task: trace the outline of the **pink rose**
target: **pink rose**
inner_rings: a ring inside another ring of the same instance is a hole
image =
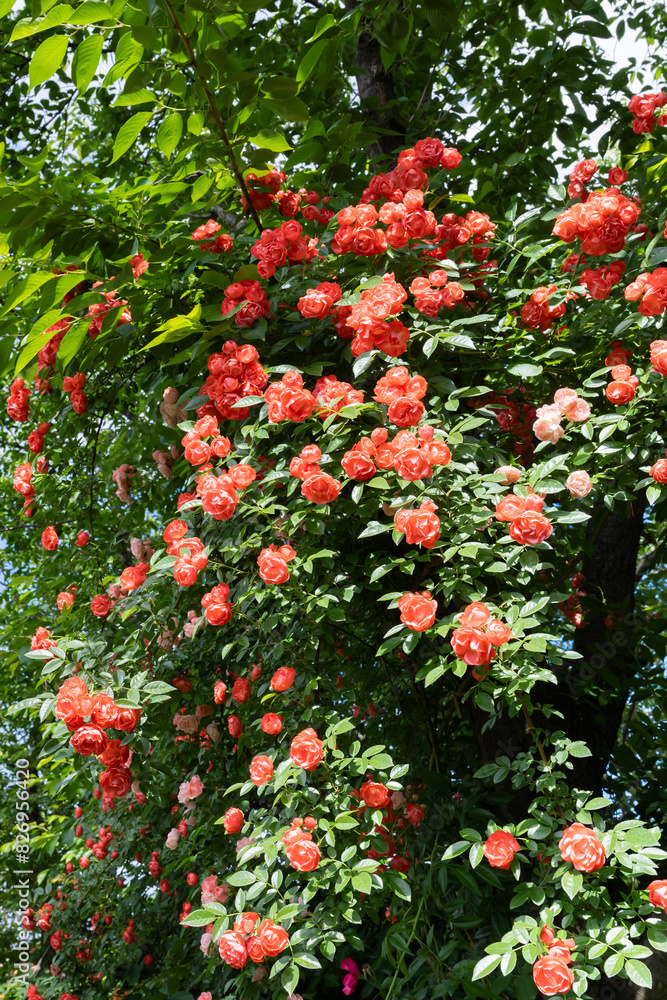
[[[591,492],[592,484],[588,473],[582,470],[573,472],[569,475],[566,481],[566,486],[572,496],[576,498],[582,498],[586,496]]]
[[[174,850],[177,846],[180,840],[180,832],[176,829],[171,829],[166,839],[166,847],[171,850]]]

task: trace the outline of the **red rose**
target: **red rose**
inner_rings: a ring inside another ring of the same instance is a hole
[[[308,771],[314,771],[323,757],[322,746],[322,741],[318,739],[316,732],[310,727],[297,734],[292,741],[290,748],[290,756],[295,765]]]
[[[75,541],[75,545],[79,547],[83,547],[87,545],[89,540],[89,533],[83,530],[78,532],[77,537]]]
[[[237,464],[229,468],[228,472],[234,484],[237,489],[245,489],[256,479],[257,475],[256,470],[247,464]]]
[[[408,447],[399,452],[396,456],[393,464],[396,471],[401,478],[410,481],[417,481],[422,479],[429,478],[432,474],[431,464],[423,451],[415,447]]]
[[[206,490],[202,495],[202,507],[205,512],[210,514],[214,519],[221,520],[226,520],[231,518],[235,510],[238,503],[238,499],[235,494],[221,487]]]
[[[98,617],[106,617],[109,613],[111,606],[110,598],[106,595],[95,595],[91,601],[91,610],[93,614]]]
[[[232,690],[232,698],[239,703],[244,703],[250,697],[251,691],[251,685],[249,679],[240,677],[234,683]]]
[[[335,500],[340,491],[341,483],[326,473],[322,472],[310,474],[303,482],[301,488],[301,493],[306,499],[318,504],[325,504]]]
[[[106,748],[103,753],[99,754],[99,761],[106,767],[124,767],[129,763],[131,750],[128,746],[123,746],[119,739],[109,739]]]
[[[213,603],[205,608],[205,616],[208,622],[213,626],[226,625],[231,619],[232,609],[232,605],[228,603]]]
[[[432,600],[429,591],[424,591],[421,595],[417,593],[406,593],[398,600],[398,606],[401,613],[401,622],[414,631],[423,632],[434,624],[437,607],[437,600]]]
[[[274,713],[267,713],[262,717],[261,726],[262,731],[268,734],[273,735],[280,733],[283,727],[283,721],[282,717]]]
[[[264,957],[264,952],[259,938],[255,936],[251,936],[246,941],[246,945],[249,957],[253,962],[258,963],[262,962]]]
[[[223,825],[227,834],[235,834],[241,831],[244,820],[244,814],[238,807],[232,807],[224,814]]]
[[[114,727],[118,711],[117,707],[113,698],[105,694],[98,694],[93,697],[92,701],[91,722],[102,729]]]
[[[70,739],[70,744],[74,750],[84,756],[99,755],[106,749],[107,743],[107,738],[105,733],[98,726],[91,724],[87,724],[78,728]]]
[[[495,650],[489,638],[479,629],[464,626],[456,629],[453,633],[450,641],[456,656],[469,665],[477,666],[490,663],[495,656]]]
[[[244,967],[248,959],[248,953],[244,939],[237,931],[229,930],[223,933],[218,941],[219,955],[231,968],[240,969]]]
[[[547,955],[537,961],[533,967],[533,979],[540,993],[546,996],[554,996],[567,993],[572,986],[574,979],[572,971],[562,959]]]
[[[302,839],[298,839],[287,848],[287,855],[291,865],[296,870],[309,872],[315,870],[318,866],[321,859],[321,853],[319,847],[312,841]]]
[[[490,835],[484,845],[483,852],[488,861],[491,866],[505,870],[509,869],[515,853],[520,850],[520,845],[516,839],[508,832],[504,830],[498,830]]]
[[[605,849],[594,830],[579,823],[574,823],[565,830],[559,844],[559,849],[563,860],[570,862],[578,871],[589,872],[596,871],[604,865],[605,859]]]
[[[649,901],[652,905],[662,908],[667,912],[667,880],[654,880],[648,885]]]
[[[374,462],[362,452],[353,448],[353,449],[345,453],[341,462],[341,466],[349,478],[362,482],[370,479],[375,475],[376,469]]]
[[[269,782],[273,776],[273,764],[270,758],[265,755],[259,755],[253,758],[249,767],[250,778],[256,786],[261,786]]]
[[[42,534],[41,541],[42,545],[45,550],[52,551],[58,549],[59,539],[56,530],[51,525],[50,527],[45,528]]]
[[[233,738],[239,738],[243,732],[243,726],[238,716],[231,714],[228,719],[228,731]]]
[[[360,788],[361,797],[366,805],[372,808],[381,809],[389,805],[389,797],[387,787],[382,783],[370,781],[366,781]]]
[[[416,827],[423,818],[425,813],[424,807],[415,803],[408,803],[406,807],[406,818],[411,825]]]
[[[265,955],[269,957],[275,957],[281,953],[287,946],[289,940],[289,936],[282,926],[274,924],[271,919],[263,920],[258,929],[258,935]]]
[[[416,509],[399,511],[395,516],[395,527],[397,531],[405,532],[406,541],[410,544],[421,545],[428,549],[433,548],[440,535],[440,520],[433,511],[437,509],[431,501],[425,500],[420,508]]]
[[[135,730],[141,714],[141,709],[121,708],[116,705],[116,717],[113,724],[115,729],[126,732],[132,732]]]
[[[624,381],[611,381],[606,388],[606,395],[609,401],[616,405],[623,405],[628,403],[635,397],[635,388],[631,383]]]
[[[260,577],[266,582],[270,584],[281,584],[287,582],[290,576],[287,564],[283,558],[276,552],[265,549],[258,558],[259,572]]]
[[[528,510],[514,519],[510,524],[509,531],[510,536],[521,545],[535,545],[547,539],[553,531],[553,527],[550,521],[542,514],[532,510]]]
[[[100,786],[105,795],[109,797],[123,797],[130,790],[131,784],[131,776],[129,771],[125,768],[111,767],[100,774],[99,779]]]
[[[510,629],[503,623],[497,619],[490,619],[487,623],[485,629],[485,635],[494,646],[498,647],[503,645],[512,639],[513,635]]]
[[[203,441],[199,440],[190,441],[186,446],[184,452],[186,460],[191,464],[199,466],[209,461],[211,454],[211,450],[209,445]]]
[[[224,702],[226,697],[227,688],[223,681],[217,681],[214,686],[214,700],[216,704],[220,704]]]
[[[408,394],[401,397],[393,401],[389,406],[387,416],[390,422],[395,425],[401,427],[407,427],[417,425],[424,414],[424,405],[420,399]]]
[[[657,461],[651,468],[649,474],[653,477],[655,481],[661,484],[667,483],[667,458]]]
[[[283,692],[289,689],[292,685],[294,681],[296,673],[295,669],[290,667],[280,667],[275,672],[271,681],[271,688],[277,692]]]

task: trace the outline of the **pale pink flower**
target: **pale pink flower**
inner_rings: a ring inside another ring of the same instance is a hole
[[[177,730],[190,734],[194,734],[198,728],[198,721],[195,715],[182,714],[176,713],[173,720]]]
[[[196,707],[196,715],[198,719],[211,715],[214,712],[211,706],[207,704],[203,704]]]
[[[538,440],[543,441],[547,441],[555,445],[564,434],[564,430],[561,425],[561,415],[556,406],[543,406],[536,411],[538,419],[533,423],[533,431]]]
[[[250,845],[255,843],[255,838],[243,837],[238,840],[236,844],[236,849],[238,853],[244,848]]]
[[[572,496],[576,498],[582,498],[586,496],[591,492],[592,484],[589,475],[586,471],[581,470],[573,472],[569,475],[566,481],[566,486]]]
[[[406,799],[402,791],[398,790],[391,791],[391,805],[393,810],[396,810],[400,808],[406,803]]]
[[[578,422],[584,422],[590,417],[591,411],[590,405],[584,400],[577,396],[577,399],[567,405],[564,411],[564,415],[568,420]]]
[[[259,965],[254,970],[251,978],[251,982],[258,982],[262,980],[267,977],[268,973],[267,969],[263,966]],[[290,1000],[289,996],[287,1000]]]
[[[567,407],[573,403],[579,398],[576,390],[569,388],[559,388],[554,395],[554,402],[560,413],[564,413]]]
[[[207,726],[205,731],[213,743],[216,743],[220,737],[220,731],[215,723],[212,723]]]
[[[178,389],[170,387],[163,391],[163,402],[159,405],[160,412],[165,423],[170,427],[175,428],[180,423],[187,419],[187,413],[176,405],[180,394]]]
[[[177,846],[180,840],[180,834],[178,829],[173,828],[175,829],[171,829],[166,839],[166,847],[171,850],[174,850]]]
[[[201,937],[200,942],[200,949],[204,955],[208,956],[212,952],[210,952],[212,941],[212,934],[208,932],[204,932]]]
[[[204,786],[198,775],[194,775],[189,782],[189,799],[196,799],[202,793]]]
[[[505,476],[505,485],[512,485],[519,481],[521,477],[521,470],[512,466],[501,466],[495,470],[495,474],[501,474]]]
[[[208,991],[204,992],[199,995],[198,1000],[212,1000],[212,994]]]
[[[190,800],[189,789],[189,781],[186,781],[180,784],[177,797],[179,802],[183,805],[187,804]]]

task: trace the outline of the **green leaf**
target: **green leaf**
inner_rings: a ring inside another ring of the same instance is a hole
[[[68,37],[63,34],[57,34],[49,37],[42,41],[33,54],[29,68],[29,78],[30,88],[34,89],[52,77],[60,66],[66,53],[68,45]]]
[[[513,365],[507,369],[510,374],[516,375],[522,378],[528,378],[535,377],[541,374],[542,370],[542,366],[523,362],[518,364]]]
[[[0,18],[6,16],[12,9],[16,1],[17,0],[0,0]]]
[[[75,14],[68,22],[73,25],[82,26],[106,20],[116,20],[113,13],[111,6],[98,0],[87,0],[77,8]]]
[[[500,963],[502,956],[500,955],[487,955],[477,962],[473,970],[472,979],[473,982],[486,976],[495,970]]]
[[[311,969],[320,969],[321,965],[318,959],[309,953],[304,952],[302,953],[297,953],[293,955],[293,960],[299,965],[304,968]]]
[[[606,976],[610,978],[618,974],[623,967],[624,962],[623,955],[615,954],[607,958],[604,963],[604,971]]]
[[[326,13],[320,17],[312,35],[308,40],[308,42],[313,42],[328,30],[329,28],[334,26],[337,22],[335,17],[330,13]]]
[[[153,112],[138,112],[122,125],[115,139],[112,158],[109,162],[110,165],[118,160],[135,142],[141,131],[150,120],[152,116]]]
[[[652,977],[651,972],[646,964],[636,959],[630,959],[625,962],[625,971],[631,981],[637,985],[648,989],[652,989]]]
[[[580,890],[583,884],[583,878],[581,874],[573,871],[566,871],[562,877],[562,887],[570,899],[573,900]]]
[[[239,887],[249,886],[257,881],[255,874],[247,871],[239,871],[234,873],[226,878],[227,883],[234,886]]]
[[[73,58],[72,67],[72,77],[80,95],[85,92],[95,76],[102,53],[104,39],[101,34],[91,34],[78,45]]]
[[[181,138],[183,129],[183,119],[179,112],[173,112],[164,118],[160,125],[156,136],[156,140],[158,147],[165,157],[170,158],[177,146]]]
[[[118,96],[111,106],[113,107],[122,106],[128,106],[149,103],[157,103],[157,99],[154,93],[146,88],[127,93],[125,92]]]
[[[65,22],[73,12],[73,8],[68,4],[60,4],[51,8],[44,17],[32,18],[27,18],[19,20],[15,26],[9,41],[13,42],[59,25]]]
[[[249,137],[248,141],[257,147],[269,149],[274,152],[282,152],[291,150],[293,148],[289,143],[283,134],[266,129],[262,129],[254,135]]]
[[[308,80],[318,63],[325,48],[330,44],[328,40],[323,39],[310,46],[302,58],[297,69],[296,79],[301,87]],[[328,18],[332,15],[326,15]]]
[[[299,980],[299,971],[297,966],[293,964],[289,964],[284,970],[282,974],[281,981],[282,987],[286,990],[289,995],[293,994]]]
[[[309,117],[309,111],[307,105],[297,97],[289,97],[291,98],[270,99],[263,102],[263,106],[267,107],[280,117],[287,121],[307,121]]]

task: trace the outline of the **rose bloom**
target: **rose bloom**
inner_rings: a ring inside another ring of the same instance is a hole
[[[228,717],[228,731],[232,737],[237,738],[241,736],[243,732],[243,727],[240,719],[235,715],[233,714]]]
[[[406,541],[410,544],[417,544],[430,549],[434,547],[435,543],[440,537],[440,520],[435,514],[436,506],[431,500],[424,500],[419,509],[411,509],[399,511],[395,516],[395,527],[397,531],[405,532]]]
[[[503,623],[497,619],[490,619],[485,626],[485,635],[494,646],[498,647],[503,645],[512,639],[513,635],[510,629]]]
[[[123,768],[111,767],[100,774],[99,779],[100,786],[105,796],[110,797],[122,797],[127,794],[131,786],[131,777],[129,771]]]
[[[579,823],[574,823],[565,830],[559,844],[559,849],[563,860],[570,862],[579,871],[590,873],[597,870],[603,866],[605,861],[605,849],[594,830]]]
[[[319,847],[312,841],[304,839],[299,839],[287,847],[286,853],[292,867],[297,870],[309,872],[315,870],[318,866],[321,859],[321,853]]]
[[[406,807],[406,818],[411,825],[416,827],[423,818],[425,814],[424,807],[416,803],[408,803]]]
[[[540,993],[546,996],[554,996],[567,993],[570,989],[574,981],[573,973],[566,963],[559,958],[547,955],[537,961],[533,967],[533,979]]]
[[[615,405],[623,405],[628,403],[635,397],[635,388],[631,383],[624,381],[611,381],[606,388],[606,395],[609,401]]]
[[[264,550],[264,553],[258,558],[259,572],[261,579],[270,584],[281,584],[287,582],[290,576],[286,561],[279,554]]]
[[[551,534],[553,530],[552,524],[545,516],[535,511],[528,510],[510,522],[509,535],[520,544],[527,545],[535,545],[547,539]]]
[[[232,690],[232,698],[240,704],[245,703],[251,695],[251,685],[249,679],[244,677],[238,677],[234,683]]]
[[[91,722],[103,729],[114,727],[118,710],[113,698],[103,693],[94,696],[92,700]]]
[[[270,758],[265,755],[259,755],[253,758],[249,767],[250,778],[256,786],[261,786],[269,782],[273,775],[273,764]]]
[[[378,782],[366,781],[360,788],[361,797],[366,805],[372,808],[379,809],[384,808],[389,805],[388,788],[383,784]]]
[[[397,454],[393,464],[396,471],[400,477],[408,481],[417,481],[422,479],[429,478],[432,474],[431,464],[425,454],[416,447],[407,447]]]
[[[396,399],[390,403],[387,414],[388,420],[393,424],[400,427],[416,426],[419,422],[424,414],[425,408],[421,400],[409,394]]]
[[[398,600],[398,607],[400,611],[401,622],[413,631],[423,632],[434,624],[437,607],[437,601],[431,599],[430,592],[424,591],[421,595],[417,593],[406,593]]]
[[[97,617],[106,617],[109,613],[111,607],[111,603],[108,596],[99,594],[92,598],[91,603],[91,612]]]
[[[545,441],[555,444],[565,433],[564,429],[561,425],[561,415],[556,407],[541,407],[542,411],[547,410],[548,412],[538,417],[533,426],[533,431],[538,440]]]
[[[273,735],[280,733],[283,727],[283,721],[282,717],[274,713],[267,713],[262,717],[261,726],[262,731],[268,734]]]
[[[588,473],[582,470],[573,472],[569,475],[566,481],[566,486],[571,495],[576,498],[582,498],[586,496],[591,492],[592,484]]]
[[[277,692],[283,692],[289,689],[294,682],[296,672],[294,668],[288,667],[280,667],[275,672],[271,681],[271,688]]]
[[[516,839],[508,832],[504,830],[498,830],[490,835],[484,845],[483,852],[489,863],[493,867],[509,870],[512,861],[516,852],[520,850],[520,845]]]
[[[663,484],[667,483],[667,458],[657,461],[651,468],[649,473],[657,483]]]
[[[244,821],[244,814],[238,807],[230,807],[224,815],[223,824],[226,833],[233,834],[240,832]]]
[[[649,895],[649,902],[653,905],[662,908],[667,912],[667,880],[654,880],[649,884],[647,888]]]
[[[299,767],[309,771],[314,771],[323,757],[322,746],[322,741],[318,738],[316,733],[313,729],[309,727],[297,734],[292,741],[290,748],[290,756],[294,764]]]
[[[338,496],[341,486],[341,482],[335,479],[326,473],[322,472],[318,472],[310,475],[302,482],[301,493],[306,499],[318,504],[325,504],[332,501]]]
[[[376,467],[372,460],[361,451],[353,449],[345,453],[341,462],[343,470],[349,478],[362,482],[370,479],[375,475]]]
[[[245,940],[249,958],[255,963],[259,963],[263,961],[264,953],[259,937],[253,936]],[[262,968],[255,972],[266,972]],[[254,980],[254,974],[253,975],[253,982]]]
[[[258,934],[265,955],[269,957],[275,957],[281,953],[287,946],[289,940],[289,936],[282,926],[275,925],[271,919],[266,919],[259,925]]]
[[[141,709],[123,708],[116,706],[116,717],[113,724],[115,729],[124,732],[132,732],[135,730],[141,714]]]
[[[99,755],[105,751],[107,744],[107,738],[102,729],[95,725],[91,724],[87,724],[78,728],[70,739],[70,744],[74,750],[84,756]]]
[[[495,656],[494,643],[479,629],[465,626],[456,629],[453,633],[450,640],[453,650],[457,657],[469,665],[477,666],[490,663]]]
[[[512,485],[519,481],[521,477],[521,470],[512,466],[501,466],[495,470],[494,474],[499,475],[503,475],[505,478],[505,485]]]
[[[240,969],[244,967],[248,959],[248,955],[246,945],[242,936],[235,931],[231,930],[223,933],[218,942],[219,953],[221,958],[231,967],[235,969]]]
[[[226,697],[227,688],[224,682],[220,681],[217,681],[214,686],[214,700],[216,704],[220,704],[224,702]]]
[[[131,753],[130,749],[126,744],[124,747],[119,739],[109,739],[106,748],[99,756],[99,760],[105,767],[124,766],[129,764]]]

